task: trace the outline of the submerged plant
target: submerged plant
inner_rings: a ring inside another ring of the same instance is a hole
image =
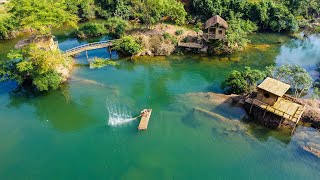
[[[118,63],[114,61],[101,58],[95,58],[91,61],[90,62],[90,69],[101,68],[107,66],[114,66],[119,65]]]

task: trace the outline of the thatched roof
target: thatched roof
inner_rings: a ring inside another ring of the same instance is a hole
[[[273,94],[278,96],[281,97],[290,89],[290,85],[287,84],[272,78],[267,77],[258,87],[258,88]]]
[[[218,15],[216,15],[212,17],[205,22],[205,24],[204,28],[207,29],[210,27],[215,25],[218,24],[222,26],[226,29],[228,28],[228,23],[222,18]]]

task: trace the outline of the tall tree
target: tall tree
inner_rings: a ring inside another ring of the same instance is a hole
[[[67,5],[65,0],[11,0],[8,6],[9,8],[9,13],[19,21],[20,25],[24,28],[29,28],[33,33],[40,34],[51,34],[52,27],[53,28],[59,27],[65,24],[70,25],[77,28],[76,22],[77,24],[78,18],[76,15],[71,12],[67,10]]]

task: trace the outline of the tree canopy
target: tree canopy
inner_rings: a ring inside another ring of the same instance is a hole
[[[20,84],[32,85],[40,91],[45,91],[58,88],[63,79],[60,70],[68,67],[68,65],[73,61],[63,56],[59,50],[45,50],[38,48],[36,45],[32,44],[27,46],[20,50],[13,51],[10,53],[8,55],[9,60],[5,61],[0,61],[0,81],[14,80]]]
[[[56,28],[66,24],[70,25],[74,27],[78,27],[77,26],[78,17],[74,14],[71,13],[68,9],[67,4],[65,0],[11,0],[8,5],[9,9],[9,13],[18,21],[22,28],[29,28],[34,33],[46,34],[50,34],[52,28]]]

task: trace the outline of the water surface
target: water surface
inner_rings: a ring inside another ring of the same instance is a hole
[[[294,136],[290,137],[278,131],[269,130],[258,125],[243,122],[244,112],[240,109],[226,105],[213,105],[204,103],[189,93],[206,92],[222,92],[220,85],[230,71],[234,69],[242,69],[246,66],[261,69],[268,65],[281,64],[284,58],[290,63],[303,62],[302,59],[311,59],[317,61],[318,54],[308,53],[310,48],[301,49],[299,44],[291,46],[292,41],[280,35],[257,35],[252,37],[253,45],[244,52],[227,57],[211,57],[192,55],[151,58],[147,57],[134,61],[119,60],[120,66],[108,67],[93,70],[83,66],[75,68],[70,82],[62,86],[59,90],[39,95],[26,92],[14,91],[15,83],[11,82],[0,84],[0,157],[0,179],[213,179],[217,178],[242,179],[317,179],[320,174],[320,160],[303,150],[300,146],[312,142],[320,143],[319,133],[309,128],[299,128]],[[144,132],[137,132],[138,120],[117,126],[107,125],[112,110],[126,117],[134,117],[144,108],[152,108],[153,111],[148,130]],[[241,130],[233,130],[233,125],[191,110],[196,106],[203,108],[222,115],[239,125]],[[60,49],[67,49],[85,42],[65,38],[60,40]],[[295,61],[288,57],[288,49],[296,49],[305,54]],[[90,57],[110,57],[106,49],[89,52]],[[86,63],[85,56],[81,54],[76,57],[78,63]],[[276,43],[280,39],[289,42],[282,46]],[[307,135],[314,138],[306,140]]]

